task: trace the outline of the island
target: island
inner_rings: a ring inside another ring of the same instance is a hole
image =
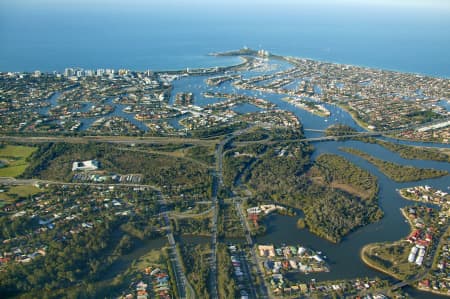
[[[352,148],[341,148],[342,151],[350,153],[358,156],[366,160],[376,166],[381,171],[386,175],[392,179],[398,182],[405,182],[416,181],[431,178],[439,177],[448,175],[448,172],[444,170],[418,168],[410,166],[406,166],[387,161],[382,160],[371,156],[366,153],[356,149]]]
[[[318,116],[327,117],[331,115],[330,111],[327,109],[321,104],[316,103],[299,98],[283,98],[283,100],[297,107],[305,110],[311,113],[318,115]]]

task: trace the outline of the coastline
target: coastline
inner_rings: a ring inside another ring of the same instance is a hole
[[[437,78],[446,79],[450,79],[450,75],[436,74],[427,73],[412,71],[403,70],[396,68],[392,68],[381,66],[376,66],[369,64],[356,64],[349,62],[342,62],[334,60],[330,60],[318,58],[310,57],[302,57],[297,54],[287,55],[280,55],[269,53],[269,58],[276,59],[284,60],[293,63],[292,59],[301,59],[309,61],[316,61],[321,63],[325,63],[343,66],[355,66],[368,69],[388,71],[390,72],[399,73],[409,74],[421,76]],[[238,56],[241,51],[241,55],[252,55],[252,53],[257,53],[257,51],[250,48],[247,48],[245,52],[242,51],[243,49],[220,52],[209,53],[208,55],[213,56]]]
[[[189,69],[167,70],[160,70],[153,72],[157,74],[182,75],[184,74],[195,75],[208,75],[222,73],[228,71],[238,70],[248,65],[252,61],[252,57],[246,57],[238,56],[241,58],[242,62],[238,64],[228,65],[230,66],[223,66],[207,67],[199,68]]]
[[[402,279],[398,277],[394,274],[370,262],[365,256],[365,251],[371,248],[369,247],[372,246],[376,244],[383,244],[381,243],[371,243],[373,244],[368,244],[363,247],[360,251],[360,257],[363,262],[369,267],[375,270],[390,276],[396,279],[400,280]]]

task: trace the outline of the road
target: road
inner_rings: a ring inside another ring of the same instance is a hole
[[[83,143],[94,142],[101,143],[124,144],[128,145],[137,144],[188,144],[211,145],[217,144],[220,140],[214,139],[207,140],[191,138],[169,137],[145,137],[123,136],[94,136],[72,137],[46,136],[37,137],[17,136],[0,136],[0,141],[7,141],[25,143],[23,142],[36,143],[52,142],[57,143],[63,142],[68,143]]]
[[[211,263],[210,290],[211,298],[215,299],[218,298],[218,294],[217,255],[217,226],[220,203],[217,196],[219,188],[223,185],[223,155],[224,147],[230,140],[239,135],[251,129],[251,126],[244,129],[239,130],[228,136],[224,139],[217,145],[215,153],[216,161],[216,168],[213,173],[212,192],[212,208],[213,212],[211,233],[212,237],[211,242]]]
[[[253,246],[254,244],[251,235],[249,226],[241,207],[240,203],[236,201],[236,208],[239,214],[242,226],[243,226],[247,243],[250,249],[251,256],[253,265],[256,267],[256,272],[259,278],[259,296],[258,296],[252,283],[251,287],[251,295],[255,298],[269,298],[268,291],[264,282],[263,270],[258,262],[256,250]],[[217,174],[218,180],[220,185],[223,185],[223,149],[224,145],[234,138],[252,129],[253,125],[235,132],[219,143],[216,153],[216,162]],[[245,259],[245,266],[249,274],[250,274],[249,268],[247,263],[247,259]],[[250,284],[251,282],[251,276],[250,278]]]
[[[214,207],[213,205],[212,207],[207,210],[204,211],[196,214],[188,213],[179,213],[171,212],[170,214],[171,218],[183,219],[194,218],[204,216],[211,213],[213,211]]]
[[[314,142],[333,141],[341,139],[349,139],[359,137],[372,137],[384,135],[380,132],[360,132],[362,133],[357,133],[349,135],[339,136],[328,136],[308,138],[297,139],[285,140],[281,141],[284,143],[309,142]],[[239,145],[256,144],[254,143],[265,144],[274,144],[282,142],[279,140],[273,140],[275,141],[267,140],[258,140],[256,141],[248,141],[234,142],[234,144]]]
[[[223,184],[223,152],[225,144],[233,138],[238,135],[247,130],[249,128],[237,131],[223,139],[217,146],[215,153],[216,159],[216,168],[213,173],[212,192],[212,208],[213,212],[211,233],[212,237],[211,242],[211,275],[210,288],[211,298],[215,299],[218,298],[218,290],[217,257],[217,228],[218,216],[220,205],[219,201],[217,196],[218,190]]]
[[[219,143],[215,153],[216,157],[216,169],[213,173],[212,198],[212,209],[213,213],[211,235],[212,235],[211,244],[211,257],[210,261],[211,265],[210,286],[210,290],[211,298],[215,299],[218,298],[218,285],[217,262],[217,227],[219,208],[219,203],[217,195],[219,187],[223,182],[222,175],[222,165],[223,148],[225,144],[230,138],[227,138]]]
[[[39,143],[51,142],[84,143],[92,142],[118,144],[132,145],[137,144],[191,144],[211,146],[219,144],[219,139],[209,139],[185,138],[172,136],[168,137],[147,137],[125,136],[82,136],[78,137],[62,136],[42,136],[38,137],[20,136],[12,136],[4,135],[0,137],[0,141]],[[330,141],[344,138],[369,137],[388,135],[399,131],[410,130],[432,124],[434,123],[432,122],[399,129],[395,129],[387,131],[357,132],[353,134],[342,136],[328,136],[309,138],[286,140],[283,142],[313,142]],[[224,141],[227,141],[234,137],[239,135],[255,126],[256,125],[251,125],[244,129],[234,132],[225,139],[220,142],[223,148]],[[280,141],[262,140],[258,141],[253,141],[235,142],[236,145],[241,145],[259,143],[272,144]],[[322,130],[304,129],[306,131],[323,132]]]
[[[166,235],[168,239],[169,245],[169,258],[171,262],[173,271],[175,276],[175,279],[179,296],[182,299],[188,298],[187,293],[195,294],[191,286],[187,280],[184,272],[182,266],[182,259],[177,249],[176,242],[174,238],[167,210],[167,202],[165,197],[158,191],[158,195],[159,199],[158,202],[160,206],[160,213],[164,222],[166,229]]]
[[[235,202],[236,208],[239,214],[241,222],[244,228],[245,236],[248,246],[249,246],[252,259],[252,262],[256,268],[257,276],[258,274],[260,280],[259,289],[260,298],[269,298],[267,287],[265,286],[264,279],[263,271],[256,255],[256,249],[253,245],[253,240],[250,232],[250,228],[244,214],[240,201],[236,200]]]
[[[50,185],[56,185],[79,186],[85,186],[104,187],[108,187],[112,186],[119,187],[143,187],[148,188],[159,191],[160,189],[154,185],[138,184],[129,184],[125,183],[123,184],[119,183],[115,184],[105,183],[80,182],[76,183],[72,182],[67,182],[47,180],[37,179],[18,179],[10,177],[0,177],[0,184],[7,185],[34,185],[38,184],[43,185],[49,184]]]

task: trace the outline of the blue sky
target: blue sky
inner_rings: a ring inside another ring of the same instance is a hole
[[[413,7],[423,7],[442,9],[450,9],[450,0],[316,0],[312,1],[306,0],[233,0],[220,1],[202,0],[129,0],[125,1],[121,0],[15,0],[13,1],[0,1],[0,7],[34,7],[38,6],[45,7],[61,7],[74,6],[87,8],[97,6],[108,7],[157,6],[175,7],[173,5],[182,6],[202,5],[213,6],[254,6],[259,7],[265,5],[275,6],[292,5],[296,6],[301,5],[325,5],[342,6],[340,5],[362,7],[368,6],[391,7],[400,7],[404,8]]]
[[[355,12],[372,17],[372,12],[384,12],[404,14],[413,13],[423,13],[427,19],[450,18],[450,0],[225,0],[98,0],[0,0],[0,17],[7,17],[10,12],[19,12],[32,14],[36,12],[44,13],[77,11],[93,13],[144,13],[153,13],[158,12],[163,13],[193,11],[220,16],[253,14],[262,13],[267,14],[298,11],[308,9],[319,9],[325,12]]]

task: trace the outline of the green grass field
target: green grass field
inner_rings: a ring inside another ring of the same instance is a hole
[[[18,146],[6,145],[0,149],[0,160],[7,166],[0,168],[0,177],[16,177],[22,174],[25,170],[28,165],[26,159],[38,148],[32,147],[22,146]]]
[[[20,197],[25,197],[37,194],[43,191],[33,185],[21,185],[19,186],[14,186],[9,189],[8,194],[15,194]]]
[[[5,190],[5,192],[0,193],[0,208],[7,204],[15,202],[17,199],[21,198],[25,198],[31,195],[34,195],[39,193],[43,191],[42,190],[32,185],[21,185],[19,186],[13,186],[8,189],[10,190]]]

